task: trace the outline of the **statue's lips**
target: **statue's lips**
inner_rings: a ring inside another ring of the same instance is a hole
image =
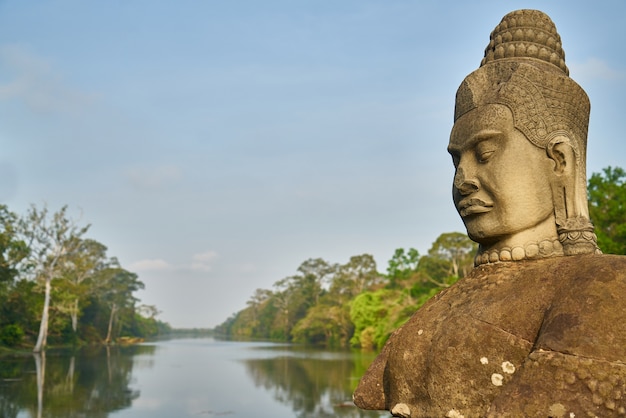
[[[457,206],[459,213],[461,217],[465,217],[471,215],[480,213],[484,213],[492,210],[493,204],[482,200],[477,198],[472,198],[468,199],[465,199],[459,202]]]

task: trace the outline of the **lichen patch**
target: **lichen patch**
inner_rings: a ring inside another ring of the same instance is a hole
[[[564,405],[560,403],[556,403],[551,405],[548,412],[549,412],[549,416],[556,418],[564,418],[566,413],[566,409]]]
[[[491,377],[491,381],[494,386],[502,386],[503,384],[503,377],[502,375],[498,373],[494,373]]]
[[[480,360],[481,364],[486,365],[490,362],[489,361],[487,357],[481,357]]]
[[[454,409],[452,409],[446,414],[446,418],[464,418],[464,414],[463,416],[461,413]]]
[[[504,373],[511,374],[512,374],[516,371],[515,365],[508,361],[504,361],[501,366]]]

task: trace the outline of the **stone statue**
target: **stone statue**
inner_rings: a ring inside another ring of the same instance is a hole
[[[492,33],[480,68],[466,77],[457,91],[454,123],[448,148],[454,163],[453,200],[471,238],[480,244],[473,272],[429,301],[391,337],[358,386],[353,397],[357,406],[366,409],[387,409],[396,417],[589,417],[626,416],[626,257],[600,254],[588,213],[585,160],[590,105],[586,93],[569,77],[560,38],[550,17],[537,10],[518,10],[506,15]]]

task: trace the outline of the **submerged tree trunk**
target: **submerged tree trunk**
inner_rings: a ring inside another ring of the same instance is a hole
[[[51,285],[51,280],[48,276],[45,281],[45,290],[44,303],[38,338],[35,346],[33,350],[35,353],[39,353],[45,348],[47,341],[48,326],[49,310],[50,301]]]

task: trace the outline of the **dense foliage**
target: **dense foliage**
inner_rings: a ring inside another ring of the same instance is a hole
[[[338,346],[352,346],[366,348],[380,348],[392,331],[405,322],[419,307],[440,290],[451,285],[471,268],[476,245],[462,233],[445,233],[439,237],[427,255],[421,257],[416,249],[397,249],[389,261],[386,274],[379,273],[373,256],[367,254],[351,257],[346,264],[332,264],[322,259],[310,259],[303,262],[295,275],[277,281],[272,290],[258,288],[248,302],[247,307],[234,315],[216,328],[216,333],[237,338],[258,338]]]
[[[107,257],[107,247],[95,240],[84,237],[90,226],[81,226],[67,215],[67,208],[63,207],[55,213],[50,213],[46,207],[39,209],[33,205],[22,217],[12,212],[5,205],[0,205],[0,346],[15,347],[34,347],[34,351],[42,351],[49,342],[56,345],[103,342],[112,343],[120,337],[141,338],[154,336],[169,330],[170,326],[155,319],[158,312],[155,307],[139,305],[133,294],[144,286],[136,274],[125,270],[114,257]]]
[[[593,173],[590,179],[588,188],[590,217],[595,226],[599,247],[605,253],[626,255],[626,172],[620,167],[608,167],[603,169],[603,173]]]

